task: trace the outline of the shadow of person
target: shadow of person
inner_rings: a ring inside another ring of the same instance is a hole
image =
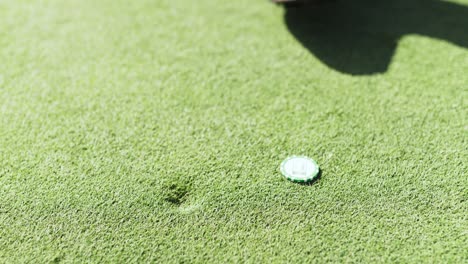
[[[386,72],[390,63],[400,38],[408,34],[417,34],[444,40],[468,49],[468,6],[437,0],[394,0],[390,1],[360,0],[344,1],[333,1],[313,7],[287,8],[285,12],[285,22],[288,28],[298,41],[326,65],[341,72],[356,75],[366,75]]]

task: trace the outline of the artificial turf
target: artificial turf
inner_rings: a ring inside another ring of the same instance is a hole
[[[266,1],[114,0],[0,0],[0,263],[39,262],[236,262],[265,263],[347,262],[468,263],[467,174],[468,16],[468,1],[396,1],[391,10],[379,7],[379,1],[336,1],[311,19],[297,10],[287,11]],[[322,177],[310,186],[288,182],[278,173],[281,161],[291,155],[308,155],[321,164]]]

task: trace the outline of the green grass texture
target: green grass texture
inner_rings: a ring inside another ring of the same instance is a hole
[[[467,95],[468,91],[468,1],[404,0],[388,1],[333,1],[322,6],[287,10],[266,0],[0,0],[0,263],[345,263],[468,263]],[[320,179],[308,186],[289,182],[279,172],[280,163],[291,155],[306,155],[316,160],[322,169]]]

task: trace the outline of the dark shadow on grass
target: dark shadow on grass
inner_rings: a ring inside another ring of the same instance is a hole
[[[450,2],[437,0],[393,0],[389,1],[377,0],[342,0],[340,1],[327,1],[317,6],[313,6],[297,8],[287,8],[285,12],[285,23],[292,34],[313,54],[325,64],[332,68],[344,73],[356,75],[365,75],[385,72],[388,68],[400,38],[408,34],[416,34],[443,40],[468,49],[468,7]],[[435,54],[426,54],[430,56]]]

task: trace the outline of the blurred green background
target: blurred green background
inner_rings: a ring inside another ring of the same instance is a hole
[[[174,263],[267,262],[410,262],[467,263],[467,130],[468,52],[467,47],[468,1],[423,1],[376,3],[368,1],[337,1],[318,10],[286,10],[267,1],[111,0],[0,0],[0,209],[0,261],[5,263],[44,262],[170,262]],[[289,183],[279,174],[280,161],[291,155],[306,155],[316,159],[322,169],[322,178],[311,186]]]

